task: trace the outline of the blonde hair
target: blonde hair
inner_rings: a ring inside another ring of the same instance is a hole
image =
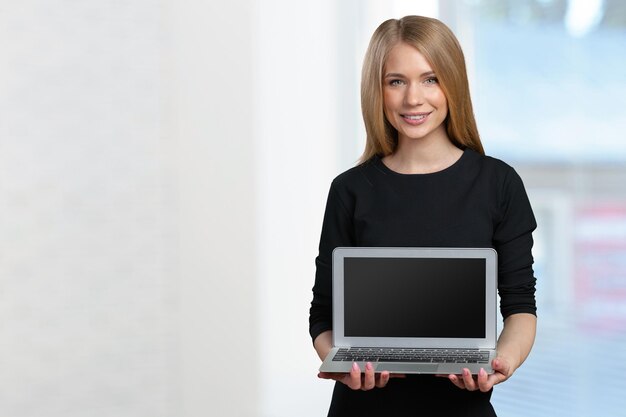
[[[375,156],[386,156],[394,152],[398,141],[396,129],[389,123],[384,114],[382,83],[384,65],[390,50],[401,41],[414,47],[426,58],[436,75],[440,86],[447,100],[448,106],[448,114],[444,122],[448,136],[454,145],[462,149],[470,148],[482,154],[484,151],[477,128],[471,101],[464,57],[460,44],[450,29],[439,20],[420,16],[407,16],[400,19],[391,19],[382,23],[373,34],[363,64],[361,84],[361,107],[367,135],[365,150],[359,161],[364,162]]]

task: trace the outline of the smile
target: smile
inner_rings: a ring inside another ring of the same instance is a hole
[[[401,114],[401,117],[408,123],[413,125],[420,124],[426,120],[430,113],[422,113],[418,114]]]
[[[411,120],[420,120],[426,117],[427,115],[425,114],[421,114],[423,115],[404,115],[403,117],[407,118]]]

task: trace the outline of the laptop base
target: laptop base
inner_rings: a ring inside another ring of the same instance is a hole
[[[370,361],[373,364],[375,373],[386,371],[393,373],[412,374],[462,374],[463,369],[468,369],[473,375],[477,375],[480,369],[484,369],[488,374],[494,373],[491,364],[496,355],[495,350],[480,350],[488,352],[488,359],[479,363],[466,363],[460,362],[446,363],[406,362],[399,360],[388,362],[374,360]],[[322,372],[337,373],[349,373],[355,361],[358,365],[363,373],[365,370],[365,364],[369,361],[336,360],[332,360],[340,349],[336,346],[328,355],[326,359],[322,364],[319,370]]]

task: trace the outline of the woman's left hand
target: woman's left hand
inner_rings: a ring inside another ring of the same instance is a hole
[[[534,341],[536,330],[536,316],[528,313],[516,313],[504,319],[504,328],[498,340],[496,357],[492,362],[493,374],[487,374],[483,369],[475,377],[465,368],[462,375],[444,375],[456,386],[461,389],[486,392],[490,390],[496,385],[507,380],[521,365],[529,354]]]
[[[456,386],[461,389],[472,391],[480,390],[482,392],[487,392],[492,389],[495,385],[505,381],[513,374],[514,368],[510,361],[502,357],[498,357],[492,361],[493,374],[489,374],[483,369],[481,369],[477,376],[472,375],[467,368],[463,369],[463,374],[459,375],[451,374],[446,377]]]

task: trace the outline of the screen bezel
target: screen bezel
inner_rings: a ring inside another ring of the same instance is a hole
[[[338,247],[333,252],[333,342],[334,346],[400,347],[409,348],[413,347],[428,348],[470,348],[491,349],[495,348],[497,339],[497,328],[496,324],[497,310],[497,252],[491,248],[408,248],[374,247]],[[344,258],[472,258],[485,259],[486,272],[485,295],[485,338],[445,338],[437,337],[433,338],[393,337],[345,337],[344,318]]]

